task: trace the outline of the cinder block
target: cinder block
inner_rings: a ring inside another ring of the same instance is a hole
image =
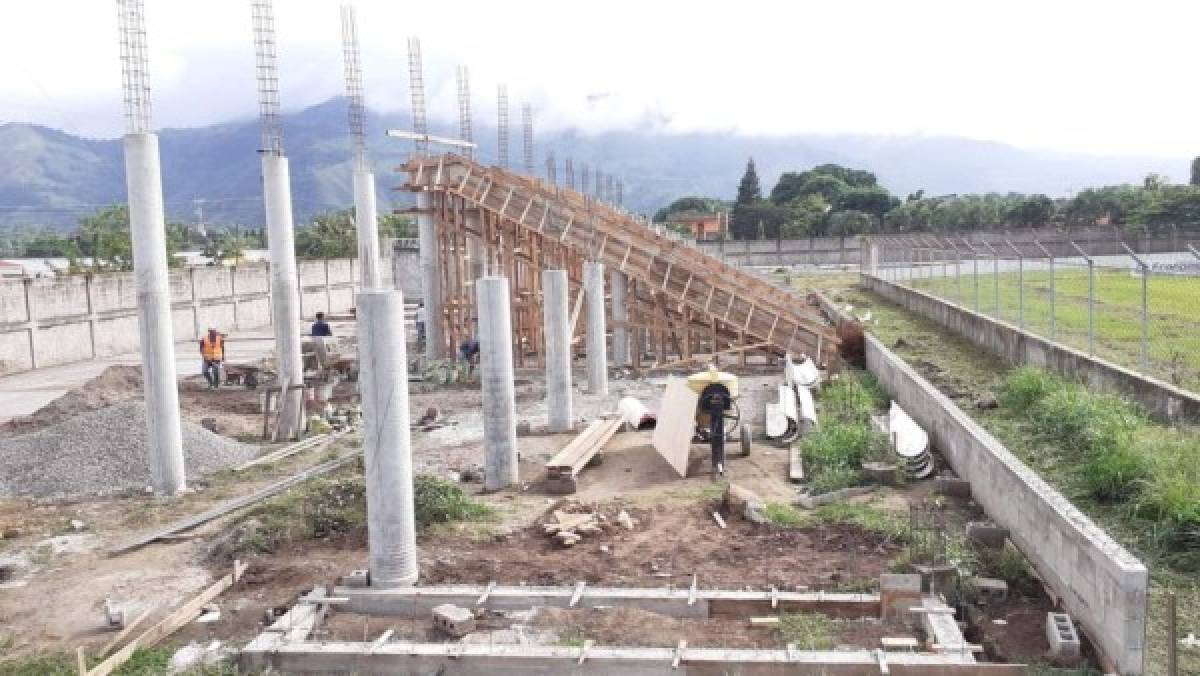
[[[369,586],[369,571],[365,569],[352,570],[348,575],[343,576],[340,581],[340,586],[355,588],[365,588]]]
[[[1000,602],[1006,600],[1008,595],[1008,585],[1004,580],[989,578],[978,577],[973,579],[972,583],[978,592],[981,602]]]
[[[909,614],[910,608],[920,605],[922,581],[919,574],[899,574],[885,573],[880,576],[880,589],[881,611],[883,619],[902,618]]]
[[[433,621],[435,628],[449,635],[460,638],[476,630],[475,616],[468,609],[450,604],[443,604],[432,608]]]
[[[986,547],[997,549],[1003,547],[1009,535],[1008,529],[997,525],[989,521],[982,521],[978,522],[968,522],[966,528],[967,535],[970,540]]]
[[[958,570],[956,566],[950,565],[934,565],[912,564],[911,568],[921,577],[923,591],[931,593],[941,592],[949,588],[958,581]]]
[[[1048,612],[1046,622],[1046,632],[1051,655],[1057,657],[1076,658],[1080,656],[1080,641],[1072,620],[1068,614],[1062,613]]]
[[[935,490],[940,494],[952,497],[967,498],[971,498],[971,491],[970,484],[967,480],[956,477],[940,476],[935,478]]]

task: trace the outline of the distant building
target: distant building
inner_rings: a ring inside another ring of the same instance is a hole
[[[727,226],[727,216],[721,212],[705,212],[688,211],[672,214],[668,223],[684,227],[691,231],[691,235],[696,241],[721,239]]]

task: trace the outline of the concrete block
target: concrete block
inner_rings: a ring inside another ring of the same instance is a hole
[[[919,574],[903,574],[885,573],[880,576],[880,585],[881,617],[886,620],[906,617],[909,613],[910,608],[920,605],[922,581]]]
[[[978,577],[972,579],[972,583],[978,592],[979,598],[982,602],[1000,602],[1006,600],[1008,595],[1008,584],[1004,581],[999,579]]]
[[[958,569],[952,565],[936,565],[912,564],[911,568],[918,574],[921,579],[923,591],[934,593],[940,592],[949,588],[958,580]]]
[[[348,575],[343,576],[340,581],[340,586],[355,588],[365,588],[369,586],[369,571],[365,569],[352,570]]]
[[[1068,614],[1062,613],[1048,612],[1046,620],[1046,633],[1050,648],[1050,654],[1055,657],[1076,658],[1080,657],[1080,641],[1072,620]]]
[[[969,540],[983,546],[994,549],[1003,548],[1009,535],[1008,529],[997,525],[989,521],[980,521],[978,522],[968,522],[966,526],[966,533]]]
[[[435,628],[449,635],[460,638],[476,630],[475,616],[468,609],[451,604],[442,604],[432,609],[433,621]]]
[[[940,494],[952,497],[967,498],[971,498],[971,490],[969,481],[956,477],[939,476],[935,478],[935,490]]]

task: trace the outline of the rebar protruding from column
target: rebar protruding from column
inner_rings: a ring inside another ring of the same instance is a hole
[[[572,428],[571,343],[568,292],[568,278],[566,270],[542,270],[542,276],[544,325],[547,414],[548,429],[552,432],[566,432]]]
[[[568,189],[574,190],[575,186],[573,162],[572,158],[568,157],[565,161],[564,166],[565,184]]]
[[[548,151],[546,158],[546,177],[548,182],[553,185],[557,185],[557,167],[555,155],[553,151]]]
[[[409,422],[408,371],[405,337],[405,312],[403,292],[395,290],[363,290],[357,297],[361,389],[363,406],[363,442],[368,531],[368,558],[371,587],[385,588],[414,585],[418,578],[415,526],[414,483]]]
[[[413,36],[408,39],[413,132],[420,136],[426,136],[428,131],[421,51],[419,38]],[[416,155],[421,156],[427,155],[429,151],[428,141],[419,137],[414,142],[414,151]]]
[[[352,172],[358,257],[361,273],[361,288],[380,288],[382,284],[374,177],[371,171],[367,152],[365,122],[365,100],[355,11],[352,5],[342,5],[341,11],[344,69],[348,102],[348,118],[352,147]]]
[[[522,105],[523,148],[524,169],[526,174],[532,176],[534,172],[534,148],[533,123],[532,106],[527,103]]]
[[[518,470],[514,378],[509,287],[509,279],[502,277],[486,276],[475,282],[478,315],[479,319],[480,369],[485,460],[484,489],[491,491],[500,490],[518,482]]]
[[[509,116],[507,86],[501,83],[498,87],[498,94],[497,103],[498,107],[497,132],[498,149],[497,154],[497,162],[500,167],[507,169],[509,165]]]
[[[460,134],[461,140],[469,143],[473,142],[473,127],[471,117],[471,108],[468,70],[466,66],[458,66],[456,73],[460,126]],[[462,150],[463,155],[468,159],[474,159],[474,148],[466,145]]]
[[[587,333],[586,338],[588,373],[588,391],[593,394],[608,395],[605,304],[604,264],[597,262],[585,262],[583,268],[585,300],[587,308]]]

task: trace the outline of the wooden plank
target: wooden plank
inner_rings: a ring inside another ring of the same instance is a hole
[[[581,471],[615,434],[622,423],[621,419],[603,420],[594,421],[545,465],[548,472],[554,474],[564,474],[574,477]]]
[[[657,413],[657,421],[652,441],[656,450],[676,472],[681,477],[685,477],[695,425],[696,406],[700,395],[690,388],[683,378],[670,377],[666,386]]]
[[[230,500],[200,514],[175,522],[168,526],[137,537],[107,550],[110,556],[119,555],[153,542],[164,537],[185,531],[239,509],[246,507],[285,490],[308,479],[325,474],[341,467],[357,457],[362,452],[361,448],[355,449],[340,457],[313,467],[264,487],[248,495]]]
[[[135,619],[118,632],[110,641],[105,644],[97,654],[98,657],[104,658],[138,627],[142,623],[150,616],[152,609],[147,608]]]
[[[120,650],[87,672],[85,676],[107,676],[117,669],[129,659],[138,648],[150,648],[185,625],[193,621],[204,606],[239,580],[246,569],[247,565],[235,560],[233,572],[222,578],[133,640]]]
[[[804,481],[805,477],[803,462],[803,457],[801,449],[797,446],[792,446],[789,450],[789,480],[793,482],[799,482]]]
[[[583,303],[585,292],[585,288],[583,284],[581,284],[575,300],[570,322],[569,336],[573,338],[575,334],[577,323]]]

